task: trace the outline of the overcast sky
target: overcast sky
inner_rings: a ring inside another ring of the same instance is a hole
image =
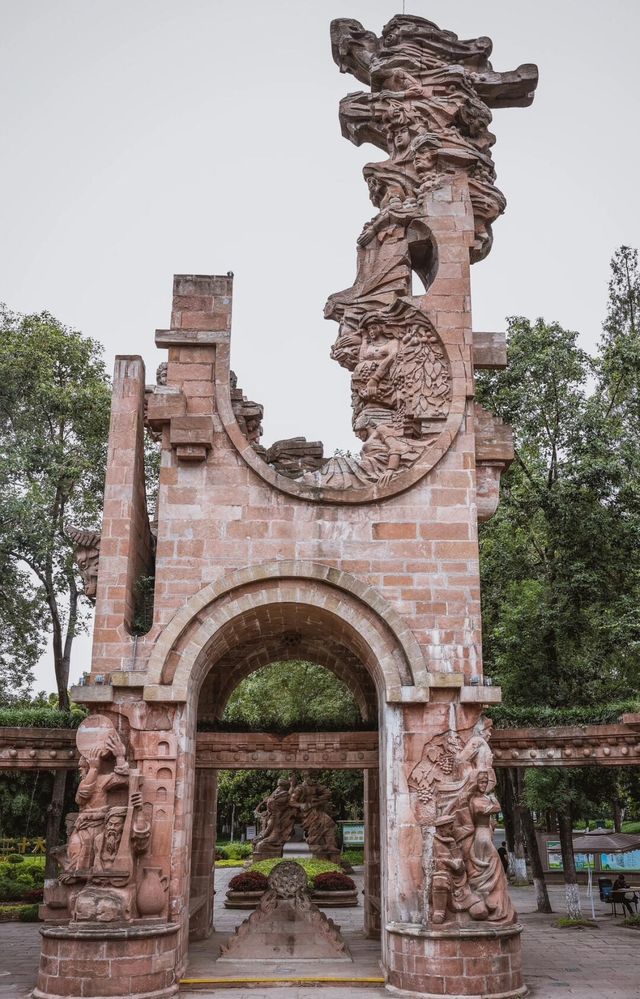
[[[135,0],[1,0],[0,119],[4,141],[0,167],[0,299],[19,312],[48,309],[63,322],[103,342],[109,369],[116,353],[142,353],[151,376],[162,357],[152,343],[155,327],[168,327],[173,273],[235,273],[232,363],[244,392],[265,405],[265,442],[298,434],[325,441],[325,452],[355,444],[350,425],[348,374],[328,357],[337,327],[321,317],[326,296],[351,284],[355,275],[355,240],[364,222],[374,214],[360,170],[366,161],[385,158],[372,146],[355,147],[341,137],[337,114],[339,98],[362,85],[338,71],[330,56],[329,23],[333,17],[353,17],[377,32],[402,6],[402,0]],[[494,111],[498,184],[508,200],[507,214],[494,225],[495,246],[487,260],[473,267],[474,328],[503,330],[506,315],[543,316],[580,331],[583,346],[594,349],[605,308],[609,258],[618,244],[640,245],[638,0],[483,0],[406,0],[406,12],[424,16],[464,38],[488,35],[494,40],[493,67],[501,71],[536,61],[541,80],[532,108]],[[88,641],[81,641],[71,679],[87,668]],[[49,665],[44,663],[36,686],[54,689]]]

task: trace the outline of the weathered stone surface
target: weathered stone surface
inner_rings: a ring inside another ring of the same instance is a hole
[[[367,886],[365,922],[369,935],[383,934],[385,967],[391,987],[426,994],[515,996],[520,990],[518,937],[486,831],[495,808],[491,756],[480,719],[483,706],[500,698],[498,688],[483,687],[477,523],[495,508],[499,473],[511,457],[508,429],[473,405],[475,363],[503,363],[502,347],[475,339],[471,325],[470,263],[490,250],[492,223],[505,206],[492,169],[489,107],[529,104],[537,76],[530,66],[503,75],[492,71],[489,39],[461,40],[419,17],[395,17],[378,38],[355,22],[335,21],[331,37],[339,66],[367,83],[369,91],[347,97],[340,108],[343,131],[355,142],[373,141],[388,157],[364,168],[376,213],[357,239],[357,274],[352,286],[331,296],[325,313],[340,323],[332,355],[351,372],[354,429],[364,445],[360,456],[339,455],[323,463],[318,442],[277,442],[271,455],[261,443],[262,406],[243,395],[230,369],[232,275],[176,275],[170,328],[155,335],[168,359],[147,391],[141,358],[116,359],[90,676],[75,692],[92,714],[79,735],[82,773],[76,819],[62,863],[70,922],[45,929],[38,996],[132,995],[156,999],[175,994],[186,959],[189,932],[201,939],[211,930],[211,862],[215,845],[215,779],[206,771],[224,758],[258,766],[270,752],[278,768],[304,763],[316,768],[341,753],[367,770]],[[364,723],[381,728],[375,745],[361,732],[343,743],[330,733],[288,742],[245,736],[237,744],[195,739],[198,716],[216,723],[239,680],[264,665],[303,658],[330,669],[349,686]],[[339,948],[338,936],[301,894],[277,893],[252,916],[265,945],[299,957],[301,941],[289,931],[303,926],[305,946]],[[291,793],[315,855],[337,856],[334,828],[322,787],[308,777]],[[144,419],[162,447],[156,527],[152,533],[144,497]],[[146,635],[137,625],[136,593],[153,581],[153,619]],[[412,296],[412,273],[421,278],[426,294]],[[271,905],[280,927],[269,923]]]
[[[269,877],[269,888],[262,897],[258,908],[236,928],[235,933],[221,949],[219,961],[304,960],[350,961],[351,957],[340,935],[338,926],[311,901],[304,869],[294,861],[285,861],[275,867]]]

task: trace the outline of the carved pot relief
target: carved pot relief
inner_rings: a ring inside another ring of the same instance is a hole
[[[162,874],[162,867],[143,867],[143,877],[139,884],[137,892],[137,906],[140,916],[145,917],[156,916],[162,914],[165,908],[169,882],[168,876]]]

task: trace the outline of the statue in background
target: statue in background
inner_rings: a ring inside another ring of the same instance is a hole
[[[254,813],[261,824],[260,832],[253,842],[254,860],[281,856],[284,845],[291,837],[298,814],[298,810],[291,799],[291,782],[283,778],[278,781],[276,789],[257,806]]]
[[[331,793],[327,787],[311,780],[309,773],[305,772],[301,784],[296,784],[295,776],[288,780],[283,778],[279,780],[277,788],[258,805],[254,813],[261,824],[261,828],[253,843],[254,860],[282,856],[284,844],[290,839],[296,822],[302,823],[307,843],[312,854],[315,858],[337,861],[341,855],[337,842],[337,826],[332,816]]]
[[[292,794],[292,800],[299,808],[306,839],[313,856],[319,859],[324,859],[336,862],[341,855],[337,843],[337,826],[332,817],[331,791],[324,785],[311,781],[309,773],[305,771],[302,783],[295,788]]]

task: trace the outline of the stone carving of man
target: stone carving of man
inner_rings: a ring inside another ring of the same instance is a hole
[[[102,832],[109,806],[109,793],[119,789],[128,789],[130,777],[123,744],[114,730],[107,735],[105,741],[99,746],[89,750],[80,761],[81,779],[76,796],[76,801],[81,810],[69,839],[67,850],[67,860],[63,880],[69,880],[75,877],[88,877],[93,867],[96,851],[96,838]],[[103,762],[110,754],[115,758],[115,765],[107,772],[103,772]]]
[[[112,867],[119,850],[127,814],[128,807],[111,807],[107,814],[103,831],[96,836],[95,843],[95,851],[94,872],[107,870]]]
[[[74,557],[82,578],[85,596],[94,602],[96,598],[101,536],[99,532],[68,526],[65,531],[69,537],[75,544]]]
[[[325,786],[311,781],[309,774],[305,773],[302,783],[297,786],[291,796],[293,802],[299,806],[307,842],[311,851],[314,856],[321,857],[327,854],[337,854],[338,850],[336,836],[336,825],[330,813],[331,809],[331,791]]]

